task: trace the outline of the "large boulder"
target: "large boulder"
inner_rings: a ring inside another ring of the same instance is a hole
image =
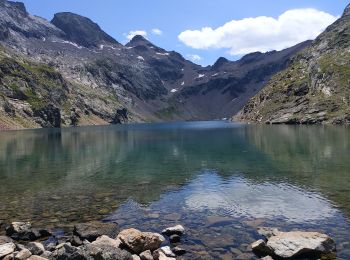
[[[311,232],[293,231],[291,232],[279,232],[275,235],[269,237],[266,243],[262,240],[253,243],[252,246],[253,251],[259,255],[265,256],[267,255],[276,256],[279,258],[298,258],[317,259],[323,256],[332,255],[336,250],[336,245],[333,239],[328,236],[328,235],[316,232]]]
[[[39,229],[32,228],[32,226],[30,222],[12,222],[11,225],[6,228],[6,232],[7,236],[8,236],[15,240],[32,241],[36,240],[40,238],[47,237],[50,235],[50,232],[46,230],[42,229],[43,230]]]
[[[13,253],[15,251],[16,247],[16,245],[14,243],[10,242],[11,243],[7,243],[0,245],[0,259],[1,259],[6,256]]]
[[[91,242],[95,240],[99,237],[103,235],[105,235],[109,237],[116,237],[119,231],[119,228],[117,223],[105,223],[97,221],[91,221],[93,222],[79,224],[75,225],[73,231],[74,235],[78,236],[81,240],[85,240],[85,239]]]
[[[142,232],[136,229],[130,228],[132,229],[127,229],[120,232],[117,238],[121,241],[122,245],[123,245],[133,252],[133,253],[138,254],[147,250],[149,250],[153,251],[159,248],[160,246],[165,240],[163,236],[157,233],[146,232]]]

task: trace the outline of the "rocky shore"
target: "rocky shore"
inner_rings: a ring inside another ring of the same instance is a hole
[[[181,247],[181,242],[185,243],[183,236],[186,232],[184,226],[178,225],[166,228],[159,233],[149,232],[143,232],[134,228],[120,230],[118,223],[93,221],[88,223],[76,224],[69,234],[58,234],[51,230],[33,228],[30,222],[14,222],[5,228],[6,236],[0,236],[0,259],[7,260],[13,259],[17,260],[72,259],[105,259],[156,260],[191,259],[186,257],[186,250]],[[257,258],[266,259],[336,259],[336,245],[333,239],[325,234],[314,232],[304,232],[300,231],[282,232],[275,228],[268,228],[264,227],[257,230],[261,238],[250,245]]]

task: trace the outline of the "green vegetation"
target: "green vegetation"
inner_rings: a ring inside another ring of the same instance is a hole
[[[175,105],[171,105],[166,108],[159,110],[155,113],[157,117],[158,116],[160,118],[169,120],[173,118],[173,116],[180,112],[178,110],[178,109]]]

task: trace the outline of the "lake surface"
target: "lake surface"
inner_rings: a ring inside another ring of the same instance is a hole
[[[322,231],[336,239],[339,259],[350,259],[350,128],[331,126],[267,126],[245,125],[218,121],[214,122],[200,122],[111,126],[0,132],[0,221],[30,221],[40,227],[68,228],[75,223],[93,220],[116,221],[123,227],[135,227],[145,231],[150,230],[160,232],[163,228],[179,223],[186,227],[187,233],[181,246],[189,250],[188,259],[225,259],[255,259],[248,245],[260,237],[255,230],[259,226],[277,227],[284,231],[296,229]]]

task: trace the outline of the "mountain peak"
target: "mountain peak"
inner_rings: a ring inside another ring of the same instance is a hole
[[[217,58],[219,59],[214,63],[213,68],[216,69],[220,68],[221,67],[228,62],[229,62],[229,60],[223,57],[219,57],[221,58]]]
[[[24,3],[20,2],[8,1],[4,0],[0,0],[0,5],[4,5],[8,7],[14,8],[21,12],[25,14],[27,14],[27,11],[25,6]]]
[[[152,43],[143,36],[141,35],[136,35],[125,45],[128,47],[133,47],[141,45],[155,46]]]
[[[68,12],[56,13],[51,23],[63,31],[66,35],[66,39],[88,48],[91,47],[96,47],[102,43],[119,44],[116,40],[103,31],[100,26],[88,18],[84,17],[80,15]]]

